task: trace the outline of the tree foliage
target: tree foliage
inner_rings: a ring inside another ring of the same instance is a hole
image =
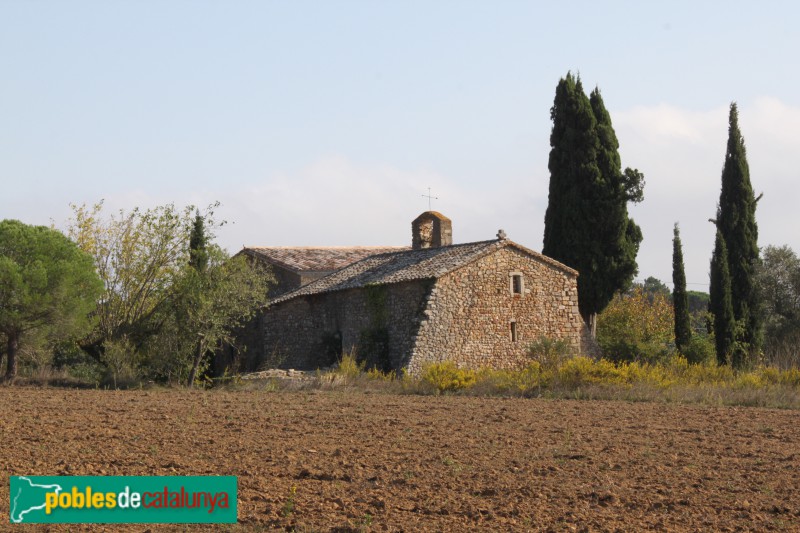
[[[269,285],[273,280],[271,275],[262,265],[249,263],[244,256],[229,258],[219,247],[208,242],[206,235],[204,218],[197,213],[190,237],[190,258],[188,268],[184,269],[180,284],[176,287],[174,307],[176,312],[174,316],[180,321],[176,326],[183,338],[195,340],[194,351],[185,358],[190,362],[187,386],[193,386],[199,373],[205,370],[204,365],[213,351],[223,344],[233,345],[235,341],[234,332],[248,321],[268,300]]]
[[[604,195],[587,199],[587,209],[594,210],[599,214],[599,219],[595,219],[601,225],[596,229],[601,240],[602,248],[594,259],[601,262],[596,283],[605,287],[602,292],[598,291],[595,312],[599,312],[605,307],[602,302],[617,292],[624,291],[629,287],[638,270],[636,259],[642,238],[641,230],[628,215],[627,205],[628,201],[639,202],[643,201],[644,176],[636,169],[627,168],[622,173],[619,152],[619,143],[612,125],[610,115],[606,109],[599,90],[595,88],[590,95],[590,102],[593,113],[597,121],[597,134],[599,139],[598,164],[603,182],[599,189]]]
[[[671,294],[669,287],[660,280],[652,276],[648,276],[642,283],[642,288],[651,300],[658,294],[660,294],[669,298]]]
[[[106,216],[101,202],[91,207],[73,205],[73,218],[67,231],[80,248],[92,256],[98,273],[103,281],[105,290],[101,305],[97,308],[98,324],[92,339],[93,344],[102,345],[105,340],[127,337],[133,345],[139,345],[144,337],[159,328],[157,312],[170,296],[172,288],[181,275],[189,254],[187,237],[193,225],[192,213],[195,209],[191,206],[181,210],[170,204],[145,210],[136,208],[129,212],[122,211]],[[211,205],[207,211],[210,217],[216,205]]]
[[[681,240],[677,222],[674,227],[673,246],[673,287],[672,298],[674,314],[675,330],[675,343],[679,351],[683,351],[688,346],[691,339],[691,319],[689,311],[689,304],[687,291]]]
[[[710,297],[708,293],[700,291],[688,290],[687,293],[689,305],[689,310],[693,317],[704,314],[708,311]],[[694,329],[698,329],[696,325]]]
[[[208,264],[208,239],[205,228],[205,219],[198,211],[196,213],[189,240],[190,266],[199,272],[204,272]]]
[[[101,318],[92,338],[99,357],[109,368],[114,367],[114,377],[123,370],[137,366],[150,377],[192,384],[203,370],[215,348],[222,342],[234,342],[232,332],[266,303],[268,286],[272,279],[268,271],[256,265],[249,265],[243,257],[231,258],[213,242],[214,230],[219,226],[213,218],[214,203],[202,214],[191,205],[179,211],[173,204],[104,216],[101,203],[91,207],[75,207],[70,233],[81,248],[93,256],[95,265],[104,283],[105,291],[96,314]]]
[[[30,226],[14,220],[5,220],[0,223],[0,323],[0,332],[5,337],[7,361],[6,380],[13,380],[17,372],[17,352],[27,336],[35,332],[52,344],[70,337],[83,335],[92,325],[88,314],[95,308],[102,289],[102,283],[94,271],[91,258],[60,232],[43,226]]]
[[[722,173],[722,183],[716,222],[727,250],[731,289],[731,298],[734,316],[740,327],[739,344],[752,355],[758,352],[762,343],[762,327],[758,296],[755,286],[755,275],[759,260],[758,231],[755,216],[757,202],[751,185],[744,141],[738,125],[738,111],[736,103],[731,103],[729,115],[729,129],[725,160]]]
[[[763,262],[757,269],[756,284],[762,301],[765,331],[765,353],[770,360],[783,366],[800,363],[800,259],[789,246],[767,246],[762,250]]]
[[[152,361],[155,367],[190,386],[204,373],[215,350],[223,343],[233,345],[236,341],[235,332],[249,320],[268,300],[267,296],[272,277],[268,270],[258,264],[249,264],[244,256],[229,258],[226,253],[213,243],[206,248],[207,263],[203,270],[199,270],[190,263],[186,265],[172,291],[168,307],[171,311],[163,317],[163,328],[151,338],[148,352],[162,361]],[[171,345],[168,357],[163,357],[157,347]]]
[[[597,339],[605,358],[616,360],[654,362],[668,354],[673,339],[674,323],[672,306],[668,295],[661,292],[648,294],[643,286],[637,284],[626,293],[615,296],[605,310],[598,316]]]
[[[596,314],[604,309],[616,293],[629,287],[637,270],[636,257],[642,237],[640,228],[628,217],[627,202],[642,200],[643,176],[636,170],[620,171],[619,144],[598,89],[587,98],[580,80],[569,73],[558,84],[551,114],[553,125],[550,140],[551,148],[548,165],[550,172],[549,199],[545,220],[543,253],[579,270],[578,286],[580,311],[590,327],[594,326]]]
[[[728,363],[734,350],[736,326],[731,298],[731,280],[728,267],[727,250],[724,239],[719,229],[716,234],[714,251],[712,257],[710,269],[710,289],[709,310],[713,316],[713,326],[717,358],[720,365]]]

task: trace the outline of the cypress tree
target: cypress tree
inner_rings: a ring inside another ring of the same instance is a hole
[[[683,257],[682,250],[682,246],[678,224],[676,222],[674,227],[673,248],[673,303],[674,317],[675,339],[676,346],[679,351],[683,351],[689,344],[691,337],[691,325]]]
[[[710,291],[709,310],[713,315],[713,325],[718,363],[722,365],[727,363],[734,347],[735,341],[735,322],[731,294],[731,279],[728,267],[728,257],[727,248],[721,232],[717,229],[715,243],[715,247],[712,257],[710,272]]]
[[[204,219],[198,211],[195,217],[190,235],[189,244],[190,257],[189,264],[195,274],[187,276],[187,283],[184,287],[185,291],[181,296],[183,301],[176,308],[179,322],[183,325],[190,323],[191,310],[194,311],[202,307],[202,294],[209,289],[209,279],[206,275],[209,258],[207,247],[208,243],[208,238],[205,231]],[[197,371],[203,359],[208,353],[212,353],[202,337],[197,340],[193,359],[187,382],[188,387],[193,387]]]
[[[742,327],[740,340],[748,347],[751,354],[757,353],[761,346],[761,320],[754,280],[759,254],[757,241],[758,235],[755,213],[757,201],[751,185],[744,141],[738,125],[738,111],[736,103],[730,105],[729,122],[729,132],[724,166],[722,173],[722,184],[716,223],[727,248],[729,269],[731,282],[731,297],[735,319]]]
[[[591,325],[590,321],[594,306],[589,304],[588,286],[596,268],[586,258],[597,245],[591,235],[586,231],[584,202],[594,183],[598,183],[602,178],[597,163],[599,140],[596,133],[596,120],[592,112],[590,103],[583,90],[581,81],[569,73],[558,82],[551,114],[553,125],[550,138],[551,149],[548,164],[550,172],[549,197],[545,218],[543,253],[572,267],[579,271],[578,287],[580,311],[586,321]]]
[[[608,305],[615,293],[628,287],[637,269],[635,258],[642,238],[640,228],[628,218],[626,202],[641,196],[641,173],[627,169],[624,174],[620,171],[619,146],[609,115],[597,90],[592,93],[592,101],[584,93],[581,80],[570,73],[558,83],[551,113],[553,124],[550,140],[551,148],[548,166],[550,171],[549,200],[545,218],[543,253],[579,271],[578,288],[580,312],[594,334],[596,315]]]
[[[197,272],[204,272],[208,263],[208,256],[207,247],[208,239],[205,230],[204,223],[204,219],[197,211],[190,235],[189,247],[190,249],[190,264]]]
[[[642,238],[641,230],[628,215],[627,201],[640,202],[643,198],[643,177],[638,171],[627,168],[622,173],[619,152],[619,143],[613,128],[610,115],[606,109],[599,90],[595,88],[590,95],[590,102],[597,124],[597,133],[599,141],[598,164],[603,180],[596,189],[589,208],[597,215],[597,231],[600,243],[603,249],[595,258],[599,265],[600,274],[595,281],[595,300],[599,313],[608,304],[615,293],[627,290],[638,270],[636,259]]]

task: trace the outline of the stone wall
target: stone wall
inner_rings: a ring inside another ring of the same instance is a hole
[[[212,372],[217,376],[227,373],[253,372],[259,370],[268,358],[269,354],[265,352],[262,335],[263,310],[256,310],[254,316],[246,323],[236,330],[234,335],[235,345],[226,344],[216,351],[212,366]],[[261,260],[248,256],[249,261],[258,261],[269,268],[275,280],[269,289],[269,298],[275,298],[299,287],[310,280],[304,280],[301,275],[280,266],[261,262]]]
[[[342,353],[354,350],[358,359],[366,361],[368,366],[398,370],[407,366],[412,347],[432,282],[423,280],[326,293],[294,298],[274,305],[265,310],[260,325],[263,332],[263,348],[261,360],[256,363],[262,367],[290,368],[311,370],[330,365]]]
[[[231,374],[256,371],[260,363],[264,359],[263,344],[261,337],[261,331],[262,311],[257,310],[252,318],[236,330],[233,336],[235,340],[235,345],[225,343],[215,352],[212,364],[212,371],[215,376],[220,376],[227,372]]]
[[[452,360],[460,366],[475,368],[486,366],[498,368],[515,368],[526,362],[526,349],[533,342],[542,337],[567,340],[572,352],[577,353],[582,350],[582,337],[586,328],[578,310],[577,279],[574,274],[554,267],[513,247],[506,247],[439,278],[432,289],[424,319],[419,329],[408,370],[412,375],[418,373],[426,362]],[[522,275],[521,294],[513,294],[512,274]],[[515,323],[517,341],[512,341],[511,322]]]
[[[253,324],[261,336],[250,347],[239,367],[241,371],[254,371],[269,368],[291,368],[309,370],[329,366],[343,353],[354,351],[357,358],[381,369],[405,370],[416,375],[427,362],[451,360],[464,367],[516,368],[529,361],[526,353],[530,344],[543,337],[566,340],[572,353],[595,354],[595,346],[578,311],[577,278],[575,274],[509,245],[434,280],[409,281],[298,297],[269,306]],[[522,282],[515,285],[514,274]]]
[[[288,269],[286,269],[277,265],[270,265],[271,272],[275,278],[275,283],[270,289],[270,298],[275,298],[298,288],[303,284],[309,282],[303,280],[301,275]]]

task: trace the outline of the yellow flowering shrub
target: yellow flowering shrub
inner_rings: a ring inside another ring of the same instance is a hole
[[[541,364],[537,361],[532,361],[522,368],[517,370],[484,368],[478,371],[476,378],[476,383],[484,390],[497,392],[503,394],[524,394],[541,387],[546,384],[547,379],[546,375],[542,370]]]
[[[456,364],[451,361],[443,361],[445,362],[432,363],[425,366],[422,371],[421,380],[433,386],[438,392],[457,391],[468,388],[475,384],[477,378],[477,374],[474,370],[458,368]]]

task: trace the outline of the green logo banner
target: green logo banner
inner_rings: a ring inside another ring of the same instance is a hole
[[[233,476],[10,476],[10,523],[235,523],[237,519],[237,478]]]

